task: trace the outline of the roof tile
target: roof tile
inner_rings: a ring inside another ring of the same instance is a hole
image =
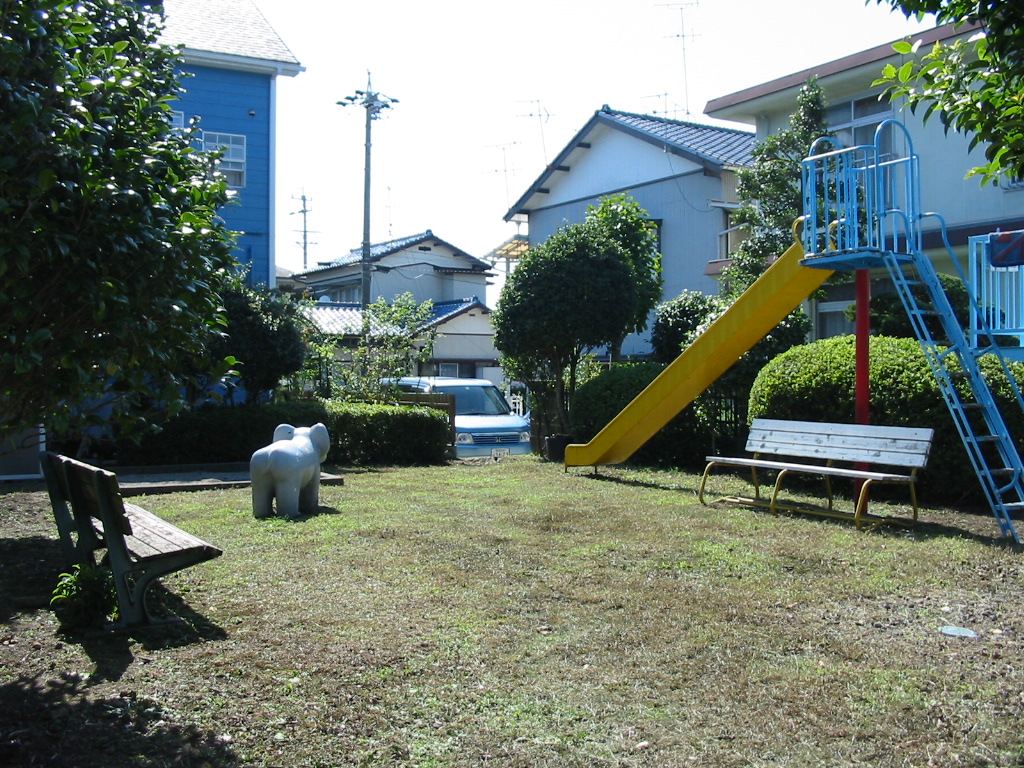
[[[300,63],[263,15],[252,0],[164,0],[166,19],[161,41],[170,45],[181,45],[194,50],[293,64]]]

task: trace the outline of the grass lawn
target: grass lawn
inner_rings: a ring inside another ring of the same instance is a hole
[[[320,512],[294,521],[253,519],[248,490],[185,492],[142,498],[138,503],[224,549],[225,556],[164,579],[159,602],[189,624],[125,633],[63,634],[41,596],[51,589],[60,566],[46,493],[0,488],[0,765],[74,768],[182,766],[520,766],[525,767],[679,766],[1024,766],[1024,612],[1020,549],[995,541],[999,530],[991,515],[925,507],[917,529],[890,527],[864,533],[843,522],[697,502],[695,474],[608,468],[595,478],[529,457],[488,464],[345,471],[346,485],[323,489]],[[877,501],[871,509],[907,516],[907,503],[898,493],[891,507]],[[946,636],[946,626],[970,628],[977,637]],[[717,491],[740,485],[720,475]]]

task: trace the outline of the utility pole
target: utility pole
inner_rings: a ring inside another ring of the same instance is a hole
[[[301,210],[293,212],[302,215],[302,237],[303,267],[303,272],[307,271],[308,255],[308,224],[307,215],[312,211],[308,206],[309,201],[304,192],[300,198],[302,205]]]
[[[382,111],[398,103],[397,99],[390,98],[372,90],[369,71],[366,91],[356,91],[354,95],[348,96],[336,103],[342,106],[361,106],[366,110],[365,127],[364,194],[363,231],[361,266],[361,305],[364,311],[371,302],[371,262],[370,217],[371,163],[371,129],[372,121],[379,118]]]

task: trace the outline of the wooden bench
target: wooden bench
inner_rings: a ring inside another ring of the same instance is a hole
[[[116,474],[55,453],[48,453],[43,458],[42,465],[57,526],[63,555],[67,565],[82,564],[97,565],[97,552],[104,549],[115,585],[120,615],[116,626],[133,626],[153,623],[146,605],[147,591],[157,578],[222,555],[222,550],[182,530],[140,507],[123,501]]]
[[[745,449],[752,454],[751,458],[710,456],[700,484],[699,499],[705,504],[705,487],[712,468],[719,466],[750,467],[754,498],[727,497],[717,500],[769,508],[773,514],[779,510],[796,511],[854,520],[859,530],[866,524],[874,527],[889,518],[869,517],[867,513],[870,487],[875,484],[906,484],[909,488],[915,522],[918,517],[916,486],[918,470],[926,466],[934,434],[932,429],[760,419],[754,419]],[[804,506],[782,505],[778,497],[784,478],[793,473],[816,475],[825,478],[828,506],[827,510]],[[833,507],[832,477],[849,478],[861,484],[853,514],[838,512]],[[777,472],[770,501],[761,499],[758,470],[772,470]],[[798,462],[761,458],[766,455],[783,458],[805,459],[810,461]],[[865,465],[888,468],[895,471],[866,470]]]

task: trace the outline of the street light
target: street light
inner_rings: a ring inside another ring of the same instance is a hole
[[[363,231],[361,266],[361,305],[364,311],[371,301],[371,260],[370,215],[371,161],[371,122],[380,117],[382,111],[398,103],[398,100],[380,94],[372,90],[369,72],[366,91],[356,91],[354,95],[348,96],[336,103],[342,106],[360,105],[366,110],[365,133],[364,196]]]

